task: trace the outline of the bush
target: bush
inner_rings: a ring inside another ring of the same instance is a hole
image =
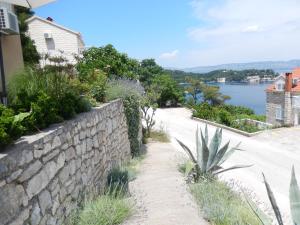
[[[226,105],[213,106],[205,102],[198,105],[193,106],[194,111],[192,116],[220,123],[224,125],[238,129],[243,131],[250,132],[250,133],[260,131],[256,126],[245,123],[238,122],[238,120],[245,119],[251,119],[265,122],[266,118],[264,115],[258,115],[254,114],[254,111],[246,107],[230,105]]]
[[[231,114],[227,111],[223,109],[222,109],[220,110],[219,110],[218,114],[219,122],[227,126],[231,126],[233,122],[233,118]]]
[[[158,100],[157,98],[157,103],[160,107],[173,106],[178,106],[178,104],[183,103],[184,100],[183,95],[183,91],[179,88],[178,84],[170,75],[166,74],[162,74],[155,77],[152,81],[151,88],[156,91],[159,95]]]
[[[105,102],[106,95],[107,83],[107,77],[104,73],[100,73],[100,71],[97,75],[96,80],[91,86],[91,91],[90,89],[91,96],[99,102]]]
[[[107,185],[109,188],[109,192],[114,192],[110,194],[116,194],[116,193],[120,194],[121,193],[126,194],[128,191],[129,175],[127,170],[123,168],[114,168],[109,174],[107,180]]]
[[[30,114],[26,113],[23,113],[15,116],[13,110],[9,109],[3,105],[1,103],[0,105],[0,147],[4,147],[5,145],[9,144],[15,139],[19,138],[26,130],[26,129],[23,125],[23,120]]]
[[[108,83],[107,96],[108,100],[112,100],[116,99],[121,98],[123,102],[128,129],[128,135],[130,143],[132,157],[140,156],[140,143],[138,139],[141,121],[140,107],[143,96],[144,89],[136,82],[127,80],[113,80]]]
[[[0,141],[3,146],[8,144],[15,139],[26,133],[28,133],[45,128],[54,123],[62,122],[65,119],[69,119],[73,117],[78,113],[88,111],[92,108],[88,98],[80,96],[83,90],[75,87],[84,87],[75,80],[71,83],[67,74],[50,72],[39,69],[26,68],[23,72],[15,76],[9,83],[9,97],[11,109],[1,107],[1,119],[0,132],[1,139]],[[14,112],[18,114],[15,117]]]
[[[202,103],[202,104],[194,106],[194,111],[193,116],[203,119],[208,120],[216,120],[217,116],[216,117],[216,112],[215,107],[214,107],[207,103]]]

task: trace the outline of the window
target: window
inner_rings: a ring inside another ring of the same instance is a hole
[[[282,113],[283,115],[282,111],[282,107],[279,105],[280,106],[276,106],[276,119],[278,120],[282,120],[283,118]]]
[[[276,84],[276,89],[279,91],[283,91],[284,87],[284,84],[283,83],[280,83]]]

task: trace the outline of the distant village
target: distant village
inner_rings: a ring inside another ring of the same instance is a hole
[[[252,76],[248,76],[243,80],[240,82],[253,84],[260,83],[273,82],[275,80],[274,76],[268,75],[264,75],[263,77],[257,76],[259,75],[256,75]],[[217,82],[220,83],[226,83],[226,77],[219,77],[221,78],[217,78]]]

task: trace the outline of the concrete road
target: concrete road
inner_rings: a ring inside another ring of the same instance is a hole
[[[229,140],[232,147],[241,141],[242,152],[238,151],[227,161],[224,167],[237,164],[254,164],[249,168],[241,169],[228,172],[222,175],[222,179],[230,180],[233,179],[238,183],[251,192],[254,192],[259,201],[268,205],[269,203],[264,185],[262,181],[262,172],[264,173],[272,188],[280,208],[284,215],[286,221],[288,222],[290,217],[289,202],[288,198],[289,194],[289,187],[292,165],[295,165],[297,177],[300,183],[300,127],[286,128],[266,131],[254,137],[246,137],[227,130],[223,130],[223,144]],[[204,130],[205,124],[191,119],[191,112],[184,108],[172,108],[170,109],[158,109],[156,113],[156,128],[161,129],[165,129],[172,139],[174,145],[179,151],[180,147],[173,138],[176,138],[180,140],[195,151],[195,132],[198,125]],[[214,126],[208,126],[211,138],[215,130]]]

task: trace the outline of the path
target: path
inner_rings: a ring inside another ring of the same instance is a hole
[[[171,144],[159,143],[151,143],[147,145],[147,155],[142,164],[137,179],[130,183],[130,190],[137,202],[137,210],[132,218],[131,218],[123,225],[207,225],[209,224],[200,217],[199,212],[196,205],[187,189],[187,186],[182,175],[178,171],[178,163],[180,159],[180,154],[174,150]]]
[[[231,140],[231,145],[235,145],[240,142],[242,142],[241,148],[246,151],[240,152],[236,152],[228,161],[225,166],[236,164],[253,164],[254,166],[244,169],[236,170],[224,173],[223,178],[228,180],[232,178],[255,193],[259,199],[268,204],[269,204],[261,173],[264,172],[272,188],[281,209],[288,218],[290,214],[289,209],[289,187],[292,165],[295,165],[298,179],[300,182],[300,128],[283,129],[267,131],[257,136],[249,138],[227,130],[223,130],[223,142]],[[169,109],[158,109],[156,113],[157,128],[163,125],[172,138],[178,138],[195,151],[195,132],[198,124],[203,130],[205,124],[191,119],[191,112],[184,108],[173,108]],[[210,137],[211,137],[215,129],[214,127],[208,125]],[[179,145],[173,139],[173,143],[176,148],[180,149]]]

